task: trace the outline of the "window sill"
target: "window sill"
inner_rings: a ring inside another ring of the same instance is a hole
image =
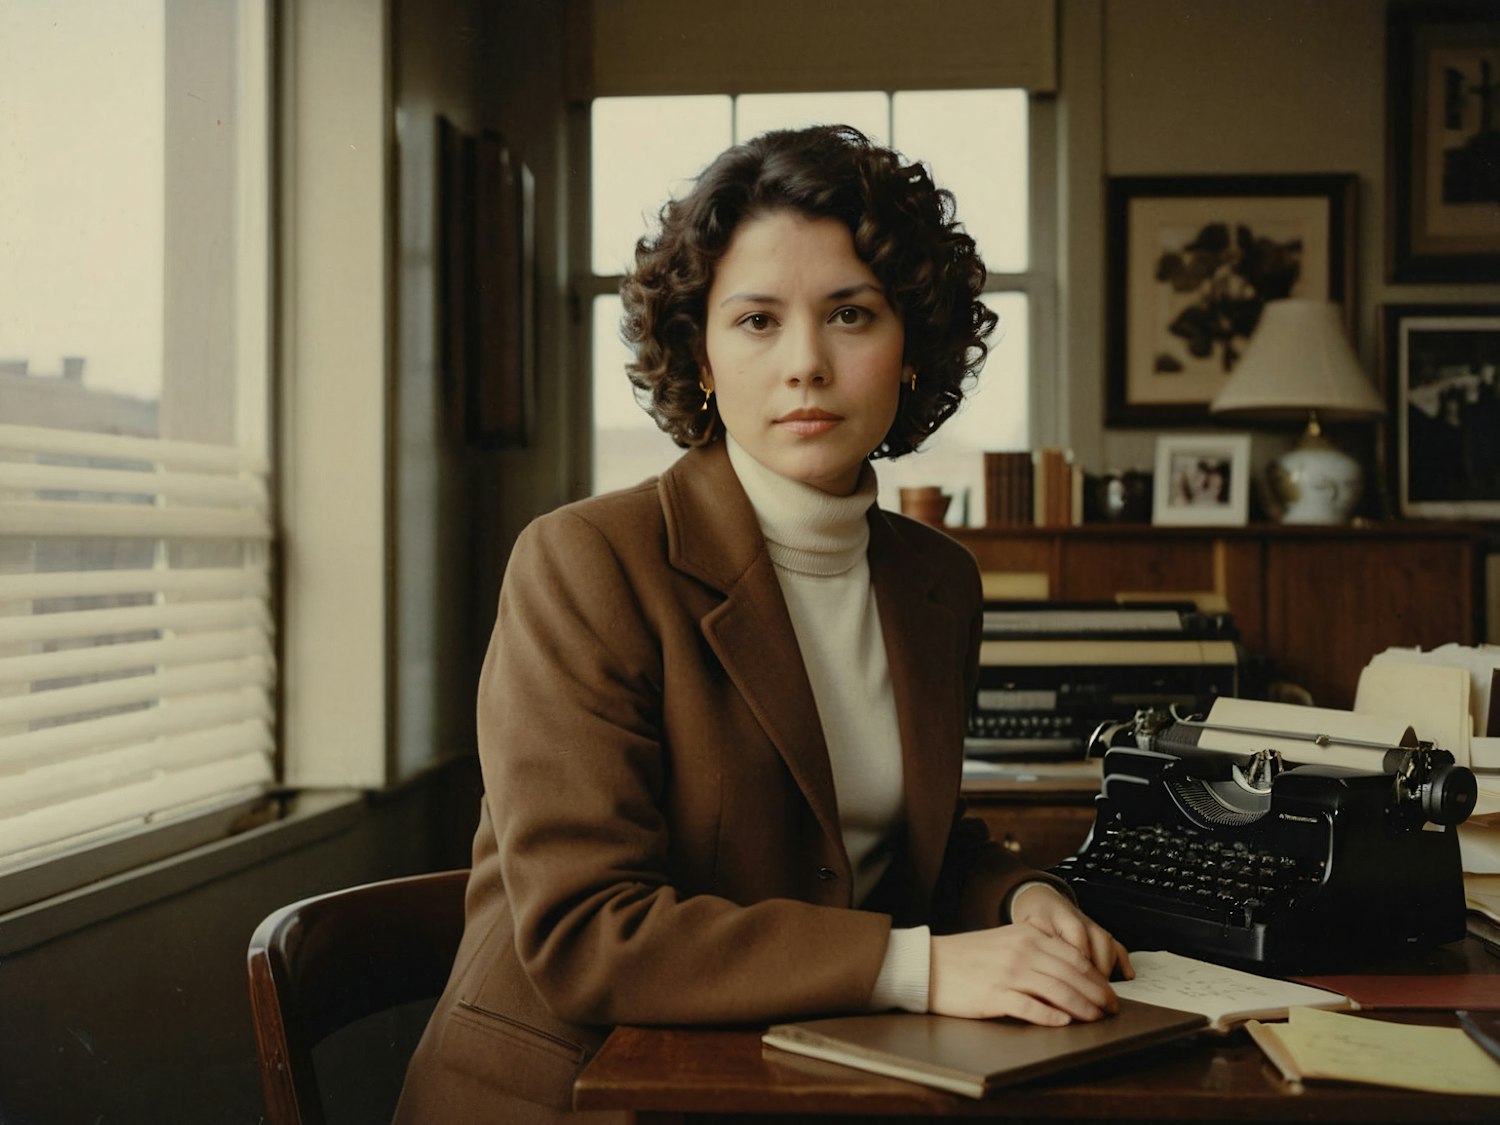
[[[85,861],[83,857],[60,858],[0,876],[0,902],[25,902],[0,914],[0,958],[265,861],[277,855],[345,831],[357,822],[368,801],[363,791],[303,791],[286,797],[280,815],[268,822],[173,854],[161,855],[162,843],[170,838],[171,829],[150,829],[109,848],[132,847],[161,857],[28,902],[44,879],[56,879],[56,865]]]

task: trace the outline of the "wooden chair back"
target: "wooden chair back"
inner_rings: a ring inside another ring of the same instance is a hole
[[[467,870],[457,870],[392,879],[317,895],[274,911],[255,929],[248,951],[249,991],[269,1125],[324,1125],[325,1111],[313,1059],[313,1048],[336,1032],[370,1016],[414,1001],[438,997],[446,984],[463,930]]]

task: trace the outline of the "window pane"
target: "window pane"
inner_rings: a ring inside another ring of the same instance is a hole
[[[732,132],[730,97],[718,96],[605,98],[594,101],[591,112],[592,189],[592,270],[599,275],[622,274],[633,255],[635,242],[652,223],[667,198],[681,194],[690,180],[730,143]]]
[[[592,317],[594,346],[593,396],[594,424],[594,493],[632,486],[668,467],[681,452],[636,402],[625,369],[631,354],[620,338],[618,330],[623,304],[618,296],[610,295],[595,298]]]
[[[58,0],[54,3],[0,6],[0,129],[10,156],[0,167],[0,214],[6,215],[6,267],[0,279],[0,680],[0,868],[177,817],[254,800],[272,782],[272,690],[276,676],[269,576],[272,539],[268,448],[269,74],[267,7],[263,0],[205,0],[200,2]]]
[[[0,133],[8,153],[0,165],[0,215],[5,216],[4,268],[0,273],[0,385],[5,386],[3,421],[78,427],[80,410],[91,416],[83,428],[106,429],[118,418],[122,432],[156,434],[162,385],[166,119],[163,85],[165,19],[162,0],[128,0],[104,5],[74,0],[64,3],[0,5]],[[11,395],[25,396],[24,414],[13,412]]]
[[[735,141],[742,142],[770,129],[781,128],[797,128],[817,124],[846,124],[857,128],[877,143],[888,144],[889,124],[889,99],[883,92],[860,92],[856,93],[797,93],[742,95],[737,99],[735,107]]]
[[[964,404],[918,452],[899,459],[877,462],[882,506],[899,511],[899,488],[937,484],[956,498],[949,509],[948,523],[980,527],[984,524],[983,453],[992,451],[1023,450],[1030,448],[1028,374],[1030,366],[1028,299],[1024,293],[988,293],[982,300],[1001,317],[999,329],[989,338],[990,350],[976,387],[967,395]]]
[[[1027,95],[1019,89],[968,91],[899,92],[893,96],[894,145],[910,157],[927,161],[938,184],[955,192],[959,217],[976,241],[988,268],[994,272],[1020,272],[1029,268],[1029,148]]]

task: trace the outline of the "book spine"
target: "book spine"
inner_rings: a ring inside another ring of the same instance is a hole
[[[990,526],[1004,527],[1030,525],[1033,521],[1033,492],[1032,456],[1031,452],[989,452],[984,455],[984,465],[986,496],[986,523]]]
[[[1072,499],[1074,490],[1072,479],[1072,454],[1058,447],[1048,446],[1038,450],[1034,459],[1033,468],[1036,475],[1035,490],[1035,521],[1038,526],[1050,528],[1065,527],[1072,523]]]

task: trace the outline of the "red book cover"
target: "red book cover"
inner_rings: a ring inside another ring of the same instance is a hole
[[[1293,980],[1343,994],[1359,1009],[1456,1010],[1500,1010],[1500,974],[1469,974],[1393,975],[1371,974],[1297,976]]]

